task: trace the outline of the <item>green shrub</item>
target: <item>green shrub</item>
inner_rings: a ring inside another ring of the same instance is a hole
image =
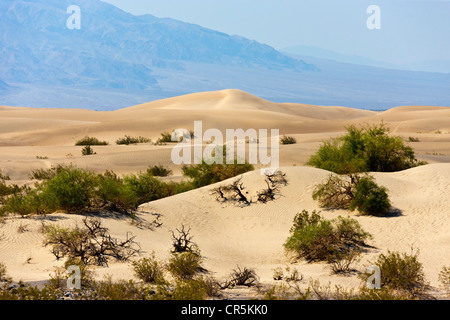
[[[101,141],[98,139],[94,137],[85,136],[85,137],[79,140],[75,143],[75,146],[95,146],[93,145],[100,146],[104,146],[109,144],[109,143],[105,141]]]
[[[424,294],[429,287],[426,282],[422,264],[418,260],[418,252],[409,254],[389,251],[385,254],[380,254],[374,264],[376,266],[380,268],[381,274],[381,286],[384,288],[405,292],[414,296],[420,296]],[[363,278],[369,276],[363,274]]]
[[[355,192],[352,200],[348,208],[352,211],[356,209],[362,214],[379,216],[384,214],[391,208],[391,204],[387,193],[387,189],[376,184],[376,183],[372,177],[362,177],[359,181],[355,188]]]
[[[84,156],[94,155],[97,153],[90,147],[92,146],[86,146],[84,147],[83,148],[81,152],[83,157]]]
[[[56,167],[52,166],[51,168],[47,169],[38,169],[34,170],[28,175],[30,179],[41,180],[49,180],[53,178],[60,172],[65,169],[73,167],[74,166],[68,165],[70,166],[66,165],[58,164]]]
[[[284,136],[280,139],[280,143],[283,145],[296,144],[297,142],[297,141],[294,137],[288,136]]]
[[[450,294],[450,267],[448,267],[444,266],[439,274],[438,278],[443,288],[449,296]]]
[[[93,199],[96,186],[96,179],[95,174],[87,170],[76,168],[71,166],[71,167],[62,168],[56,175],[55,177],[43,183],[42,190],[47,197],[53,198],[56,208],[71,213],[79,212],[86,208],[91,206],[91,200]]]
[[[129,214],[136,210],[139,204],[138,197],[130,185],[125,183],[124,179],[117,176],[114,172],[106,171],[105,173],[97,176],[97,187],[95,193],[99,207],[108,207],[115,211],[123,212]]]
[[[226,180],[243,174],[244,173],[254,170],[254,166],[247,163],[243,164],[239,164],[236,162],[233,164],[216,164],[218,163],[208,164],[204,160],[201,164],[188,166],[184,165],[182,169],[184,175],[190,178],[192,183],[195,188],[198,188]]]
[[[390,172],[403,170],[420,165],[425,164],[424,162],[419,162],[415,157],[414,151],[411,147],[404,144],[402,137],[396,136],[390,136],[388,128],[384,124],[358,129],[354,126],[347,127],[347,134],[343,136],[325,141],[316,153],[310,157],[308,164],[313,166],[340,174],[359,172]]]
[[[191,279],[199,272],[204,270],[201,265],[202,261],[202,258],[199,252],[187,251],[185,252],[177,253],[173,253],[169,261],[168,266],[168,270],[175,278],[180,279]]]
[[[313,199],[318,201],[320,206],[329,209],[348,209],[352,211],[357,210],[362,214],[379,216],[387,213],[391,207],[391,205],[386,188],[378,185],[373,177],[367,174],[363,175],[359,174],[349,174],[343,177],[331,175],[326,182],[317,185],[314,190],[312,195]]]
[[[159,165],[155,165],[153,166],[148,168],[147,171],[150,174],[154,176],[162,177],[166,177],[173,173],[172,172],[171,170],[164,167],[164,166]]]
[[[162,263],[155,258],[154,252],[150,257],[140,259],[140,260],[132,262],[133,269],[135,274],[138,278],[146,283],[154,284],[158,284],[165,283],[164,274],[164,267]]]
[[[151,141],[152,140],[141,136],[137,137],[134,137],[126,135],[122,138],[120,138],[116,140],[116,144],[119,145],[142,144],[140,143],[150,143]]]
[[[356,219],[339,217],[332,220],[325,220],[314,210],[310,216],[308,211],[304,210],[294,218],[293,226],[290,231],[291,234],[286,241],[284,246],[287,251],[294,254],[299,258],[304,258],[307,262],[316,261],[332,261],[345,256],[341,254],[353,250],[358,250],[365,246],[365,241],[372,236],[363,230]]]
[[[7,269],[5,264],[4,263],[0,263],[0,282],[4,281],[8,279],[7,274]]]
[[[172,141],[172,134],[166,131],[166,132],[161,133],[161,137],[157,139],[156,143],[154,144],[159,145],[164,145],[168,143],[176,142],[178,141]]]

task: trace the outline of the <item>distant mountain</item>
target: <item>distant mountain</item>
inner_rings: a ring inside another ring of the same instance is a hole
[[[429,60],[405,64],[397,64],[373,60],[368,58],[356,55],[348,55],[325,49],[312,46],[298,45],[299,46],[288,47],[281,50],[281,52],[298,59],[304,59],[310,57],[335,61],[345,63],[384,68],[411,71],[427,72],[450,73],[450,60]]]
[[[0,0],[0,80],[0,105],[65,108],[83,108],[101,110],[113,110],[160,99],[198,92],[238,89],[274,102],[296,102],[317,105],[336,105],[367,109],[386,109],[402,105],[431,105],[450,106],[450,74],[404,71],[369,65],[358,56],[347,62],[338,61],[324,57],[298,56],[280,52],[267,45],[237,36],[233,36],[196,25],[170,19],[163,19],[148,15],[136,16],[125,12],[109,4],[96,0]],[[66,8],[75,4],[81,8],[81,30],[69,30],[66,25],[69,15]]]
[[[273,69],[308,70],[314,68],[299,60],[291,58],[266,45],[237,36],[232,36],[195,25],[169,19],[160,19],[150,15],[134,16],[106,3],[96,0],[37,0],[33,1],[13,0],[2,0],[0,6],[0,28],[2,32],[0,39],[0,60],[0,78],[16,82],[70,85],[104,88],[144,89],[158,87],[158,81],[151,70],[155,67],[184,68],[182,62],[194,62],[227,65],[235,65]],[[69,30],[65,24],[69,16],[66,9],[71,5],[78,5],[81,10],[81,30]]]

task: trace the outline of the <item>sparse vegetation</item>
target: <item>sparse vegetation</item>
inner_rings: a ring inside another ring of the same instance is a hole
[[[254,269],[248,268],[246,267],[242,268],[238,265],[237,268],[233,270],[229,277],[229,279],[221,286],[224,288],[228,288],[236,286],[244,286],[251,287],[257,285],[259,281],[259,278],[256,273]]]
[[[85,137],[77,141],[76,140],[75,146],[105,146],[109,144],[107,141],[100,141],[98,138],[86,136]]]
[[[381,274],[381,287],[387,289],[397,291],[411,296],[412,297],[418,297],[426,295],[426,291],[430,288],[426,281],[422,265],[419,261],[417,252],[411,254],[387,251],[387,254],[380,254],[374,264],[376,266],[380,268]],[[363,275],[363,279],[366,280],[367,275]]]
[[[168,143],[178,142],[176,141],[172,141],[172,134],[166,131],[166,132],[161,133],[161,137],[156,140],[155,145],[165,145]]]
[[[439,281],[443,289],[446,291],[447,295],[450,295],[450,267],[448,267],[444,266],[440,272],[439,275]]]
[[[95,264],[101,266],[107,266],[109,257],[121,261],[125,261],[141,252],[138,244],[133,240],[136,238],[127,234],[125,240],[119,240],[114,238],[109,234],[109,230],[101,225],[101,221],[97,219],[93,219],[83,218],[83,228],[77,226],[70,229],[52,225],[44,227],[45,237],[44,246],[51,246],[52,253],[57,259],[66,258],[71,261],[78,261],[84,265]]]
[[[413,148],[404,144],[402,137],[389,135],[389,129],[383,124],[358,129],[354,126],[347,127],[347,133],[343,136],[324,141],[318,151],[310,157],[308,164],[312,166],[333,172],[339,174],[343,174],[361,172],[390,172],[399,171],[425,164],[425,162],[421,162],[416,159]]]
[[[172,174],[172,170],[168,169],[161,165],[156,165],[149,167],[147,170],[147,172],[156,177],[166,177]]]
[[[138,137],[134,137],[126,135],[125,136],[116,140],[116,144],[119,145],[141,144],[144,143],[151,143],[151,139],[140,136]]]
[[[377,216],[386,214],[391,207],[391,205],[386,188],[378,185],[373,177],[367,174],[349,174],[342,177],[333,174],[329,176],[326,182],[317,185],[313,192],[313,199],[318,201],[321,207],[332,209],[348,209],[352,211],[357,210],[362,214],[367,215],[373,215]]]
[[[236,177],[245,173],[254,170],[254,166],[248,163],[239,164],[236,158],[233,164],[226,164],[226,156],[224,153],[224,164],[212,163],[214,164],[208,164],[203,160],[201,164],[187,166],[185,165],[182,169],[185,176],[190,178],[192,184],[194,188],[198,188],[226,180],[231,178]]]
[[[280,139],[280,143],[283,145],[297,144],[297,140],[293,137],[289,136],[284,136]]]
[[[149,257],[143,258],[137,261],[132,262],[133,269],[137,277],[145,283],[154,284],[162,284],[166,282],[164,278],[164,267],[163,263],[156,258],[154,253]]]
[[[420,142],[420,139],[416,137],[411,137],[411,135],[408,139],[409,142]]]
[[[308,211],[304,210],[295,216],[293,225],[290,231],[291,234],[286,241],[284,245],[287,252],[294,254],[296,258],[302,258],[309,262],[318,261],[325,261],[332,262],[343,258],[354,250],[361,251],[366,245],[365,241],[371,238],[371,235],[363,230],[356,219],[339,217],[332,220],[325,220],[318,212],[314,211],[310,215]]]
[[[95,155],[96,153],[91,146],[87,146],[83,147],[81,151],[83,157],[84,156]]]

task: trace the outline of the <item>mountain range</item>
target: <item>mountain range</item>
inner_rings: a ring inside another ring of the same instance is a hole
[[[314,58],[305,59],[277,51],[271,46],[235,35],[230,35],[196,25],[167,18],[160,18],[150,15],[135,16],[107,3],[97,0],[1,0],[0,8],[0,105],[42,107],[84,108],[102,110],[112,110],[150,101],[196,92],[229,89],[239,89],[276,102],[297,102],[324,105],[337,105],[373,109],[382,109],[408,104],[450,105],[450,75],[396,70],[351,64]],[[71,15],[67,10],[73,4],[80,8],[81,29],[69,29],[66,24]]]

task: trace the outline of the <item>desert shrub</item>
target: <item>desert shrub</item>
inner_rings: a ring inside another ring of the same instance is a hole
[[[387,251],[387,254],[380,254],[374,264],[376,266],[380,268],[381,274],[381,286],[384,288],[405,292],[413,296],[420,296],[425,294],[429,287],[426,282],[422,264],[419,261],[417,252],[411,254]],[[363,277],[368,277],[366,273]]]
[[[284,136],[280,139],[280,143],[284,145],[295,144],[297,143],[297,141],[294,137],[288,136]]]
[[[159,165],[155,165],[153,166],[148,168],[147,171],[150,174],[154,176],[162,177],[166,177],[172,174],[172,172],[171,170],[164,167],[164,166]]]
[[[414,151],[410,146],[405,145],[401,137],[389,135],[389,130],[384,124],[358,129],[354,126],[350,126],[346,128],[347,134],[343,136],[325,141],[320,147],[318,151],[310,157],[308,164],[313,166],[340,174],[359,172],[374,172],[378,171],[385,172],[390,172],[403,170],[426,163],[420,162],[416,159]]]
[[[11,180],[9,175],[8,174],[4,174],[1,169],[0,172],[0,180],[4,180],[3,181],[7,180]]]
[[[201,255],[199,251],[194,252],[190,251],[178,253],[173,253],[168,263],[168,270],[175,278],[180,279],[191,279],[198,273],[204,271],[202,265],[202,259]]]
[[[109,143],[105,141],[101,141],[98,139],[94,137],[85,136],[85,137],[79,140],[75,143],[75,146],[92,146],[96,145],[97,146],[101,146],[108,145]]]
[[[340,217],[332,220],[325,220],[314,210],[310,216],[308,211],[304,210],[300,213],[298,213],[294,219],[293,226],[290,231],[291,234],[283,245],[288,252],[295,254],[299,258],[304,258],[307,262],[316,261],[332,261],[344,256],[344,253],[348,253],[352,250],[361,250],[365,245],[365,241],[372,236],[363,230],[356,219]]]
[[[409,142],[420,142],[420,139],[416,137],[411,137],[411,135],[408,139]]]
[[[251,205],[252,200],[247,197],[247,193],[244,186],[242,182],[242,177],[239,178],[227,185],[222,185],[217,187],[212,190],[212,194],[216,196],[216,200],[220,202],[225,202],[229,201],[245,205]]]
[[[110,276],[101,281],[95,281],[91,288],[94,293],[91,299],[100,300],[111,300],[115,301],[136,300],[145,300],[147,296],[147,292],[137,284],[131,280],[121,280],[114,282]]]
[[[385,187],[380,186],[374,181],[373,177],[362,177],[359,181],[355,188],[354,196],[348,208],[352,211],[356,209],[362,214],[379,216],[384,214],[391,208],[391,204]]]
[[[150,143],[151,141],[151,139],[140,136],[138,137],[134,137],[126,135],[122,138],[120,138],[116,140],[116,144],[119,145],[142,144],[140,143]]]
[[[56,166],[52,166],[51,168],[47,169],[40,169],[32,170],[30,174],[28,175],[30,179],[41,180],[49,180],[55,177],[56,175],[64,170],[68,170],[74,167],[71,165],[67,165],[59,164]]]
[[[330,263],[331,269],[334,274],[343,274],[355,271],[351,266],[354,263],[359,260],[359,255],[360,257],[361,253],[359,250],[354,250],[350,249],[350,250],[342,252],[339,252],[329,259],[328,262]]]
[[[130,214],[136,210],[139,204],[138,196],[131,187],[130,185],[125,183],[123,179],[117,176],[114,172],[107,171],[103,174],[99,174],[97,177],[97,187],[95,193],[97,206],[103,208],[108,208],[114,211],[122,212]]]
[[[174,231],[171,231],[172,237],[172,248],[171,253],[195,252],[198,252],[198,248],[197,244],[192,241],[193,237],[193,236],[190,235],[190,228],[186,230],[186,228],[183,224],[180,231],[179,227],[176,229],[177,233],[177,236]]]
[[[227,164],[226,159],[226,152],[224,147],[223,164],[217,163],[208,164],[203,160],[201,164],[192,165],[188,166],[186,165],[182,167],[183,174],[191,179],[193,187],[198,188],[226,180],[243,174],[244,173],[254,170],[254,166],[246,162],[241,164],[236,158],[233,164]]]
[[[259,278],[256,273],[254,269],[249,268],[245,267],[243,269],[239,266],[237,266],[237,268],[232,270],[228,280],[222,285],[224,288],[228,288],[236,286],[245,286],[250,287],[254,286],[259,282]]]
[[[137,278],[138,278],[146,283],[155,284],[160,284],[165,282],[164,275],[164,268],[163,263],[156,259],[154,252],[150,257],[140,259],[140,260],[132,262],[133,269]]]
[[[391,207],[391,205],[386,188],[378,185],[373,177],[367,174],[363,175],[359,174],[348,174],[343,177],[331,174],[326,182],[317,185],[314,190],[312,195],[313,199],[318,201],[320,206],[329,209],[348,209],[352,211],[357,210],[362,214],[369,215],[382,215],[388,212]]]
[[[72,261],[79,261],[85,265],[94,264],[101,266],[108,265],[108,258],[114,258],[120,261],[126,261],[140,252],[138,244],[134,241],[134,237],[127,234],[126,239],[121,241],[111,237],[108,229],[102,226],[100,220],[84,218],[83,223],[84,227],[65,228],[53,225],[47,226],[44,229],[45,235],[44,246],[52,246],[52,252],[57,259],[66,258]]]
[[[176,300],[178,301],[189,300],[193,301],[198,300],[204,300],[211,296],[210,285],[203,277],[198,277],[190,279],[176,279],[175,284],[171,285],[161,285],[156,288],[155,294],[151,296],[151,300]]]
[[[440,272],[438,278],[441,285],[448,295],[450,295],[450,267],[448,267],[444,266]]]
[[[176,142],[178,141],[172,141],[172,134],[166,131],[162,133],[161,132],[161,137],[157,139],[158,140],[154,143],[157,145],[164,145],[168,143]]]
[[[88,145],[88,146],[83,147],[81,151],[83,157],[84,156],[95,155],[96,153],[91,146]]]
[[[138,205],[160,199],[174,195],[174,189],[168,184],[162,181],[155,177],[149,172],[143,172],[136,174],[131,174],[124,177],[124,183],[128,189],[129,187],[135,195]]]
[[[4,263],[0,263],[0,282],[4,281],[8,279],[7,274],[7,269],[5,264]]]
[[[0,178],[0,205],[6,203],[10,195],[13,195],[21,192],[25,188],[14,185],[7,185],[4,180],[1,180]]]
[[[91,200],[93,199],[96,186],[96,179],[95,174],[90,171],[71,166],[63,168],[57,173],[55,177],[47,181],[43,182],[42,190],[46,195],[54,200],[56,208],[71,213],[79,212],[87,207],[91,206]]]
[[[36,189],[32,189],[28,187],[23,187],[20,191],[12,195],[5,199],[4,204],[0,211],[4,214],[18,214],[24,217],[28,215],[35,214],[46,214],[54,211],[56,207],[54,199],[48,194],[40,190],[39,187]]]

